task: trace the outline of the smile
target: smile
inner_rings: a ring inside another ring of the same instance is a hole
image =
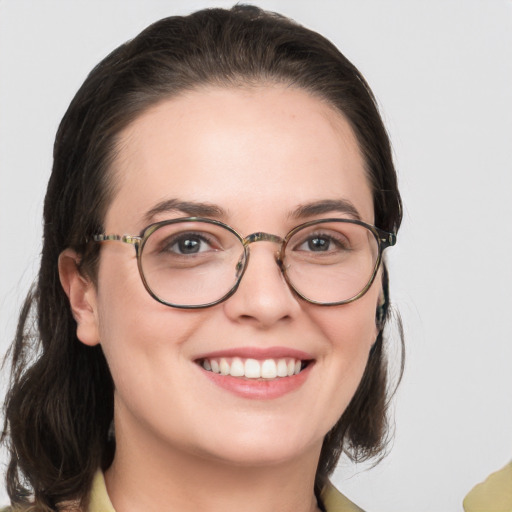
[[[293,358],[269,358],[262,360],[251,358],[231,357],[222,357],[218,358],[204,358],[198,362],[204,370],[222,375],[250,379],[272,379],[290,377],[298,374],[307,367],[309,361]]]

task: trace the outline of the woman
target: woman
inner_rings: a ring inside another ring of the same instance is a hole
[[[6,437],[11,453],[7,486],[13,505],[40,510],[259,510],[359,510],[330,486],[327,480],[343,451],[357,461],[380,455],[386,439],[386,370],[383,331],[389,313],[388,286],[382,251],[395,243],[402,210],[388,139],[369,87],[354,66],[324,38],[280,16],[239,5],[230,10],[208,10],[159,21],[107,57],[91,72],[69,107],[57,133],[53,167],[45,202],[44,244],[38,285],[26,301],[13,350],[12,384],[6,401]],[[30,332],[32,315],[37,313],[37,333]]]

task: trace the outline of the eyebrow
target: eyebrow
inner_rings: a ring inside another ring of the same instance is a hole
[[[147,212],[144,217],[147,222],[151,222],[156,215],[163,213],[176,212],[180,212],[192,217],[211,217],[222,218],[226,217],[226,211],[217,205],[210,203],[187,201],[183,201],[174,198],[172,199],[165,200],[157,204]]]
[[[163,213],[178,212],[194,217],[211,217],[223,219],[227,217],[226,211],[218,205],[212,203],[188,201],[182,201],[173,197],[172,199],[161,201],[148,211],[144,216],[146,222],[151,223],[156,215]],[[359,212],[351,202],[345,199],[330,199],[316,201],[301,205],[291,213],[290,217],[297,219],[301,219],[334,212],[345,214],[357,220],[362,220]]]
[[[345,199],[330,199],[328,200],[321,200],[305,204],[300,206],[292,213],[292,217],[299,219],[335,212],[348,215],[356,220],[361,220],[361,216],[355,206],[349,201]]]

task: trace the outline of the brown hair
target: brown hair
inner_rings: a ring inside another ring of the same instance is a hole
[[[94,280],[99,246],[86,243],[94,233],[103,232],[103,219],[116,187],[108,168],[116,154],[117,135],[152,104],[202,84],[230,86],[277,82],[301,88],[328,102],[347,118],[358,140],[373,193],[376,226],[395,233],[401,223],[401,203],[388,137],[369,86],[356,68],[325,38],[279,15],[250,6],[235,6],[230,10],[206,9],[184,17],[171,17],[156,22],[132,40],[120,46],[93,69],[71,103],[59,127],[54,148],[54,163],[44,205],[44,243],[38,280],[23,307],[11,353],[12,361],[11,384],[6,400],[6,420],[3,435],[11,454],[7,475],[7,488],[13,505],[34,506],[38,510],[52,510],[65,501],[78,498],[85,504],[93,476],[98,467],[107,468],[116,449],[108,431],[113,417],[113,382],[100,346],[90,348],[79,342],[67,297],[60,286],[57,264],[58,255],[69,246],[82,255],[81,269]],[[386,439],[387,376],[382,328],[371,353],[362,381],[347,410],[326,437],[319,462],[315,488],[317,495],[343,451],[358,461],[380,454]],[[385,301],[382,327],[388,317],[389,301]],[[384,271],[384,290],[387,298],[387,275]]]

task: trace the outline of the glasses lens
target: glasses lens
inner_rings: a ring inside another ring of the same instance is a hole
[[[357,296],[368,285],[374,273],[379,255],[379,245],[376,237],[371,230],[363,226],[347,222],[335,222],[320,223],[305,227],[294,233],[287,242],[284,257],[284,268],[288,281],[299,294],[312,301],[326,304],[347,301]]]
[[[193,221],[165,224],[158,227],[146,240],[142,248],[141,261],[142,272],[147,286],[155,296],[167,303],[180,306],[196,306],[209,304],[223,298],[234,286],[245,263],[245,255],[242,243],[236,235],[224,227],[214,224]]]

